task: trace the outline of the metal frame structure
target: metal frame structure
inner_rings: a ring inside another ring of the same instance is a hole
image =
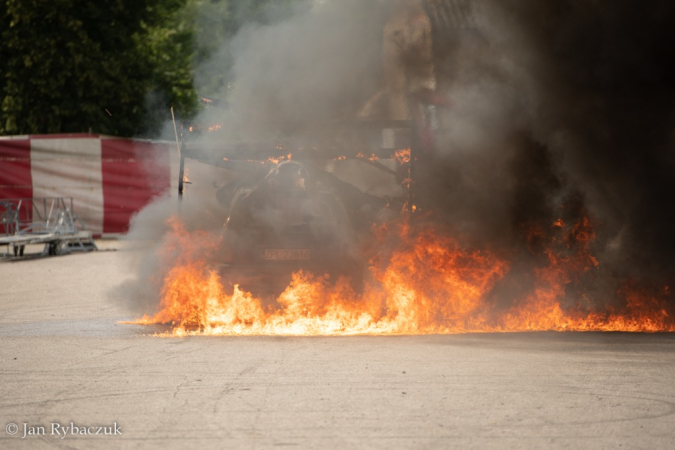
[[[405,194],[405,208],[410,214],[415,212],[414,177],[415,162],[418,158],[420,145],[414,120],[357,120],[355,121],[337,121],[319,124],[293,131],[274,141],[252,142],[226,146],[216,143],[205,143],[190,139],[184,132],[185,127],[181,126],[180,141],[178,147],[179,158],[178,185],[178,198],[182,201],[185,184],[185,160],[191,159],[226,169],[239,162],[263,162],[283,158],[290,153],[293,161],[339,160],[350,159],[359,160],[391,175],[398,176],[399,173],[382,164],[378,163],[378,159],[395,159],[397,151],[410,150],[408,161],[404,163],[408,182],[404,184]],[[384,147],[386,132],[407,134],[407,146]],[[298,137],[302,138],[302,145],[285,146],[279,144]],[[373,145],[374,140],[379,141],[377,145]]]
[[[69,253],[75,251],[97,251],[91,232],[86,231],[84,226],[77,216],[73,212],[73,198],[49,197],[47,198],[32,198],[0,199],[0,226],[4,234],[0,234],[0,245],[8,247],[12,245],[14,257],[24,256],[25,245],[44,244],[43,256]]]

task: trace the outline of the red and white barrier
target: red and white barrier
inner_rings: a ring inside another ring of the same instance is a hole
[[[74,135],[41,135],[0,137],[0,198],[72,197],[74,202],[73,210],[90,231],[96,235],[122,233],[127,232],[131,216],[156,197],[166,194],[171,186],[171,162],[176,146],[95,135],[78,134]]]

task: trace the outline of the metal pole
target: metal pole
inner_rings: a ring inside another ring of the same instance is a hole
[[[178,187],[178,195],[179,201],[182,201],[184,189],[184,170],[185,158],[184,156],[182,139],[179,140],[174,112],[173,107],[171,107],[171,112],[177,149],[180,163],[179,162]]]
[[[24,199],[20,199],[18,203],[15,218],[15,230],[14,234],[17,235],[20,233],[20,219],[21,207]]]
[[[180,163],[179,168],[179,172],[178,191],[179,199],[181,202],[183,198],[184,186],[184,182],[185,160],[185,156],[183,150],[184,144],[182,140],[179,149]]]

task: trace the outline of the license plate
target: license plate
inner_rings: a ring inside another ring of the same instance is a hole
[[[310,249],[266,249],[264,252],[264,259],[267,260],[285,261],[298,260],[310,260]]]

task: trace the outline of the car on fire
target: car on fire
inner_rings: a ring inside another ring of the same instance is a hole
[[[356,286],[362,282],[363,266],[355,256],[354,232],[344,205],[338,196],[329,188],[311,177],[305,164],[293,161],[285,161],[272,168],[263,179],[253,185],[235,186],[222,232],[222,257],[221,276],[225,279],[233,279],[245,290],[259,297],[276,297],[290,283],[292,273],[302,270],[320,276],[328,274],[332,280],[342,277],[349,277]]]

